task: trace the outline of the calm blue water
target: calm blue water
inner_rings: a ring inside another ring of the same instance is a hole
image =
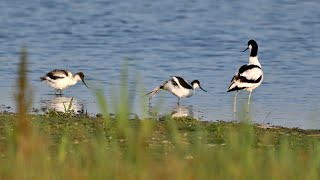
[[[91,113],[100,112],[94,95],[80,83],[66,90],[63,98],[58,98],[53,95],[53,90],[39,81],[39,77],[56,68],[68,69],[74,72],[81,71],[85,73],[87,82],[102,88],[109,103],[113,104],[120,80],[120,70],[127,61],[129,68],[129,85],[131,94],[135,95],[130,101],[134,106],[133,113],[141,114],[142,109],[148,110],[148,105],[140,102],[139,97],[173,75],[179,75],[189,80],[198,79],[208,92],[197,91],[192,98],[181,101],[182,107],[175,107],[176,98],[168,93],[161,93],[153,101],[154,106],[160,105],[159,114],[189,114],[204,120],[233,120],[233,93],[226,92],[231,78],[239,67],[248,62],[248,52],[242,53],[241,50],[245,49],[249,39],[255,39],[259,46],[259,58],[265,74],[264,83],[253,92],[249,116],[255,121],[290,127],[311,128],[320,128],[320,91],[320,32],[320,4],[319,0],[295,1],[275,0],[253,1],[213,1],[207,0],[179,1],[141,1],[133,0],[121,1],[113,0],[109,1],[95,0],[90,1],[72,0],[36,1],[2,0],[0,6],[0,110],[14,110],[14,96],[16,75],[20,48],[24,45],[28,48],[29,58],[29,81],[32,86],[33,108],[57,107],[74,97],[76,108],[85,108]],[[243,92],[238,95],[238,110],[243,109],[249,93]]]

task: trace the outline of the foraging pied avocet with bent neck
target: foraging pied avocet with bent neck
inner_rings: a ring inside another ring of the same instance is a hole
[[[166,81],[159,86],[158,86],[150,92],[145,95],[147,95],[151,94],[149,101],[161,90],[165,90],[170,92],[178,98],[177,104],[179,105],[180,101],[181,98],[185,98],[190,97],[195,93],[195,89],[198,88],[206,92],[208,92],[200,86],[200,82],[197,80],[192,81],[191,84],[187,81],[181,77],[177,76],[172,76],[172,78],[171,79]]]
[[[240,67],[240,68],[233,78],[232,77],[231,83],[228,89],[228,92],[234,91],[243,90],[249,91],[248,104],[250,104],[251,92],[261,84],[263,80],[263,73],[262,68],[257,56],[258,52],[258,46],[255,40],[249,40],[248,43],[248,47],[242,52],[244,52],[248,49],[250,49],[250,52],[249,63]],[[237,92],[236,92],[234,101],[236,102],[236,100]]]
[[[56,69],[48,73],[44,76],[39,78],[42,80],[40,81],[47,81],[45,82],[56,90],[55,94],[57,94],[57,91],[60,90],[60,95],[62,95],[62,90],[74,85],[79,81],[81,80],[85,85],[87,87],[88,87],[85,82],[84,79],[84,75],[81,71],[77,73],[73,76],[71,72],[66,70],[60,70]]]

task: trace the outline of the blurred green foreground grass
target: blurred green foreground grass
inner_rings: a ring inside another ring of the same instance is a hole
[[[191,118],[165,119],[161,121],[149,119],[142,120],[136,119],[109,119],[108,123],[103,118],[55,117],[36,115],[28,116],[29,135],[21,142],[17,141],[18,137],[14,123],[17,116],[10,114],[0,114],[0,121],[0,179],[7,179],[211,179],[215,178],[228,179],[282,179],[287,177],[297,179],[318,179],[320,174],[319,170],[320,164],[320,134],[318,130],[305,130],[282,128],[263,129],[254,125],[222,122],[200,122]],[[125,120],[125,125],[118,123]]]

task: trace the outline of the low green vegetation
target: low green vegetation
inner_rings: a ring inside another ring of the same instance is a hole
[[[78,116],[71,112],[69,106],[65,105],[66,113],[59,113],[52,111],[44,115],[31,115],[26,112],[30,104],[30,100],[26,94],[28,90],[26,52],[23,50],[19,68],[20,76],[17,82],[17,114],[0,113],[0,179],[143,179],[274,179],[320,179],[320,132],[316,130],[306,130],[275,127],[268,129],[250,123],[250,120],[243,116],[243,123],[223,122],[203,122],[189,117],[179,118],[164,117],[160,119],[129,119],[130,106],[128,89],[125,84],[127,72],[122,78],[123,85],[120,91],[120,97],[115,106],[116,112],[114,116],[109,117],[107,101],[103,97],[102,91],[95,90],[102,114],[97,117]]]
[[[240,179],[264,178],[281,179],[288,177],[299,179],[318,179],[320,175],[320,132],[316,130],[306,130],[275,127],[267,129],[243,123],[225,122],[202,122],[189,117],[172,119],[168,117],[161,120],[147,119],[126,119],[108,118],[108,122],[103,118],[51,116],[47,115],[33,115],[28,117],[30,130],[29,135],[23,142],[16,141],[15,122],[16,114],[0,114],[0,160],[1,164],[0,173],[1,179],[55,179],[59,178],[68,179],[72,178],[89,179],[104,179],[108,178],[117,179],[209,179],[217,178]]]

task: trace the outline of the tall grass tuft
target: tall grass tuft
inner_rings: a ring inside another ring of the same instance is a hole
[[[28,116],[27,111],[31,102],[30,103],[30,99],[28,99],[29,95],[26,94],[28,88],[27,69],[27,52],[25,48],[22,48],[21,53],[20,62],[18,71],[19,75],[17,81],[17,87],[18,91],[16,96],[17,108],[17,115],[16,126],[15,126],[17,134],[17,143],[23,147],[24,141],[30,134],[29,120]]]

